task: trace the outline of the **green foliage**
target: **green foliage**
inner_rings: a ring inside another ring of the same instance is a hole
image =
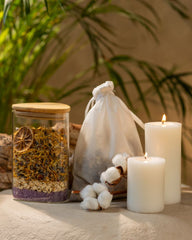
[[[167,69],[136,58],[129,55],[118,55],[114,49],[117,49],[118,45],[115,41],[115,30],[103,16],[110,14],[116,17],[122,17],[133,23],[143,27],[155,41],[158,41],[156,31],[160,18],[157,12],[148,1],[142,0],[136,0],[142,5],[149,10],[154,17],[154,22],[135,11],[123,8],[116,1],[102,0],[97,1],[91,0],[83,0],[79,1],[63,0],[50,1],[44,0],[39,1],[25,0],[20,0],[6,1],[6,5],[2,0],[0,2],[0,20],[5,24],[1,27],[0,42],[0,106],[1,110],[0,127],[0,132],[10,132],[11,120],[11,105],[16,102],[37,101],[41,101],[45,97],[51,100],[58,101],[76,92],[84,91],[88,87],[91,80],[99,74],[107,74],[110,78],[121,90],[129,107],[135,111],[135,103],[130,95],[128,84],[132,84],[137,91],[139,100],[150,119],[150,113],[149,100],[151,95],[155,93],[159,102],[166,112],[171,102],[176,111],[185,118],[188,109],[187,104],[192,102],[192,87],[185,81],[185,77],[192,73],[181,73],[175,68]],[[48,81],[58,68],[81,49],[86,45],[84,44],[89,44],[93,57],[93,63],[85,69],[71,78],[66,76],[60,89],[48,86]],[[187,8],[179,0],[163,0],[185,20],[190,19]],[[143,80],[138,77],[132,66],[142,72]],[[79,35],[75,39],[73,33],[78,28]],[[186,127],[186,136],[190,139],[188,130]],[[126,81],[124,77],[126,73]]]
[[[110,56],[116,56],[113,49],[117,44],[109,39],[109,35],[114,36],[113,28],[107,21],[103,20],[102,16],[107,13],[120,14],[133,22],[137,22],[142,26],[156,39],[155,32],[155,24],[143,16],[125,9],[108,1],[83,1],[79,2],[71,1],[48,1],[10,0],[6,1],[3,7],[3,1],[0,2],[0,20],[5,24],[1,27],[0,42],[0,66],[0,76],[1,80],[0,85],[0,104],[1,110],[0,127],[0,131],[10,131],[11,121],[11,105],[16,102],[35,101],[40,101],[43,96],[48,97],[55,100],[59,100],[75,92],[88,87],[89,78],[84,79],[84,74],[92,71],[94,75],[99,71],[98,66],[100,60],[106,59]],[[66,81],[60,89],[50,88],[47,84],[50,77],[58,68],[87,43],[87,39],[91,47],[93,55],[94,64],[89,70],[79,74],[73,78]],[[75,39],[71,36],[79,25],[81,29],[79,36]],[[128,101],[129,98],[122,80],[120,85]],[[80,86],[75,86],[75,82],[79,81],[79,77],[83,80],[83,84],[81,80]]]
[[[20,101],[27,101],[28,99],[39,100],[39,95],[34,92],[39,83],[38,74],[34,76],[35,80],[30,82],[27,80],[29,72],[33,67],[42,57],[42,56],[50,42],[53,38],[57,38],[59,31],[58,25],[62,20],[64,18],[59,15],[48,16],[43,4],[34,2],[34,9],[30,11],[29,1],[24,1],[24,7],[27,15],[23,17],[23,10],[19,8],[22,1],[14,1],[10,7],[10,1],[7,7],[5,5],[4,20],[7,13],[9,13],[4,26],[2,27],[0,37],[0,80],[0,104],[1,110],[0,127],[0,131],[10,131],[11,121],[11,107],[12,103]],[[46,64],[45,69],[50,66],[51,60],[50,58]],[[1,10],[0,15],[2,20],[3,13]],[[41,77],[43,73],[39,73]],[[63,44],[62,42],[57,44]],[[41,92],[41,89],[37,90]]]

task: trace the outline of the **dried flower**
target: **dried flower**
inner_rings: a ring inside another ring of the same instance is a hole
[[[61,182],[63,182],[66,189],[67,184],[69,176],[68,175],[69,156],[66,136],[62,133],[51,128],[41,127],[37,128],[21,127],[15,132],[13,137],[14,141],[13,148],[13,174],[14,186],[22,189],[26,187],[30,183],[36,183],[36,181],[39,181],[39,186],[37,190],[37,184],[30,185],[30,189],[33,190],[48,192],[42,183],[48,184],[47,186],[52,186],[48,191],[55,191],[55,184],[49,184],[50,182],[58,183],[60,186],[62,186]],[[24,181],[27,184],[23,184]]]

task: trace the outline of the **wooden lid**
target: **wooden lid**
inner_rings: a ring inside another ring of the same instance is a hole
[[[14,104],[12,105],[12,109],[17,111],[24,112],[44,113],[52,113],[50,114],[65,113],[70,112],[70,106],[62,103],[61,103],[43,102],[41,103],[26,103]]]

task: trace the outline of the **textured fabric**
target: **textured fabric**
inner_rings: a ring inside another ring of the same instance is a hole
[[[167,205],[162,213],[154,214],[140,214],[128,211],[126,208],[126,201],[117,202],[113,202],[110,208],[106,210],[95,212],[82,210],[79,203],[51,204],[43,203],[21,202],[13,200],[10,189],[0,193],[0,239],[3,240],[192,240],[192,190],[183,190],[181,204]]]
[[[143,153],[139,137],[133,117],[134,117],[126,106],[113,92],[113,82],[108,81],[93,90],[93,97],[89,103],[86,110],[87,114],[84,121],[80,132],[75,151],[74,164],[74,175],[73,190],[81,190],[85,185],[94,183],[99,181],[100,174],[113,164],[111,161],[114,155],[125,152],[131,156],[140,155]],[[118,190],[126,190],[126,184],[123,184]],[[95,104],[88,113],[88,111],[92,104],[95,100]]]

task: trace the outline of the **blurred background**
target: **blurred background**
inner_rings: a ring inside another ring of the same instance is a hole
[[[1,111],[0,122],[0,132],[11,133],[11,104],[20,102],[49,101],[63,102],[72,106],[70,121],[76,123],[83,123],[85,107],[92,94],[92,89],[104,81],[111,80],[115,83],[115,94],[122,98],[127,105],[143,122],[154,121],[160,121],[164,112],[167,116],[168,121],[179,121],[183,123],[183,168],[182,177],[184,183],[192,184],[192,156],[191,152],[192,134],[192,113],[191,109],[192,101],[192,50],[191,46],[192,38],[192,5],[190,0],[138,0],[130,1],[122,0],[116,1],[106,0],[92,1],[94,0],[66,1],[59,0],[51,1],[38,1],[22,0],[8,1],[0,0],[0,16],[1,22],[0,45],[0,107]],[[143,139],[143,133],[140,129],[141,138]]]
[[[139,13],[156,23],[157,27],[155,33],[159,41],[157,43],[150,34],[141,26],[130,21],[124,17],[111,14],[104,17],[112,24],[112,25],[116,33],[116,41],[123,49],[115,48],[116,53],[130,55],[140,60],[145,60],[151,63],[170,69],[175,66],[177,68],[177,72],[188,72],[192,71],[192,48],[190,47],[192,40],[192,20],[185,20],[181,17],[178,16],[178,12],[174,11],[166,1],[155,0],[153,1],[145,1],[148,3],[156,10],[159,17],[159,22],[155,19],[152,13],[144,6],[137,1],[130,1],[122,0],[117,2],[124,8]],[[67,64],[63,64],[50,79],[50,84],[58,84],[58,87],[70,74],[73,75],[75,70],[77,73],[87,67],[92,59],[89,47],[85,48],[79,54],[71,58]],[[149,120],[140,100],[136,89],[133,83],[126,83],[126,90],[131,97],[135,108],[135,113],[145,122]],[[151,119],[158,121],[160,120],[165,110],[158,103],[157,94],[153,91],[153,95],[147,98],[148,103],[151,109]],[[79,104],[73,106],[71,114],[71,120],[74,122],[82,123],[84,116],[84,111],[87,103],[90,97],[88,97]],[[110,76],[106,75],[104,76],[100,76],[90,82],[90,86],[89,90],[91,94],[93,88],[103,81],[110,80]],[[137,67],[131,66],[139,81],[143,81],[145,77]],[[182,1],[186,5],[188,14],[192,16],[192,3],[188,0]],[[168,120],[175,120],[179,117],[178,114],[172,115],[173,112],[168,113]],[[124,82],[129,82],[131,78],[122,72]],[[118,97],[125,98],[117,86]],[[185,78],[189,84],[192,83],[192,75],[187,78]],[[80,92],[73,94],[73,98],[80,97]],[[71,104],[71,99],[69,96],[64,102]]]

